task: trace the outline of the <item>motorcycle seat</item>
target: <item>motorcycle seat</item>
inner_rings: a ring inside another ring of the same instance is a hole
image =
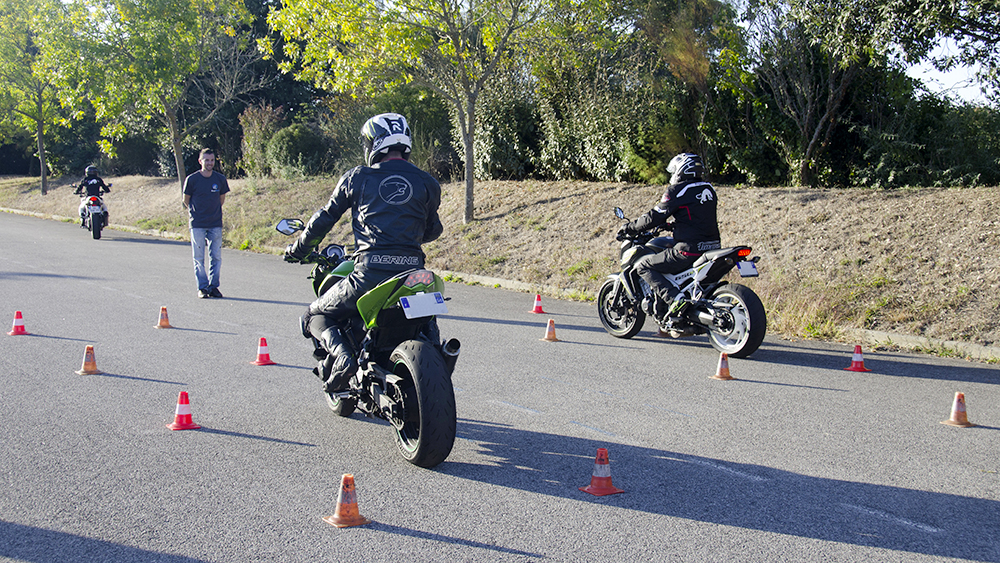
[[[732,253],[737,247],[729,247],[716,250],[708,251],[702,254],[695,262],[692,267],[698,266],[712,260],[720,258]]]

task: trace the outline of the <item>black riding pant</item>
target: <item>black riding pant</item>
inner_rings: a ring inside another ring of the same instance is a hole
[[[656,294],[665,302],[669,302],[678,292],[677,288],[665,278],[665,274],[677,274],[690,268],[701,254],[686,252],[687,245],[681,242],[675,246],[655,254],[645,256],[637,261],[635,267],[636,273],[647,282]]]

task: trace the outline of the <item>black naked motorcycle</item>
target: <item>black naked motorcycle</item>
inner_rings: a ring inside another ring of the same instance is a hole
[[[605,330],[617,338],[632,338],[642,329],[646,316],[652,316],[662,332],[677,338],[707,333],[713,348],[735,358],[745,358],[758,349],[766,335],[766,313],[761,300],[751,289],[741,284],[724,282],[722,278],[735,267],[742,277],[756,277],[758,257],[748,258],[753,250],[749,246],[738,246],[705,252],[688,270],[674,275],[666,275],[667,280],[680,290],[685,306],[676,317],[658,317],[654,315],[654,296],[650,287],[635,271],[635,262],[642,257],[663,251],[673,245],[673,238],[658,235],[660,230],[671,230],[669,223],[655,230],[629,235],[619,235],[621,272],[610,276],[600,288],[597,299],[598,313]],[[622,208],[613,210],[619,219],[626,219]]]
[[[442,462],[451,452],[456,434],[457,412],[451,377],[460,351],[460,342],[455,338],[442,343],[435,316],[447,313],[443,290],[443,279],[427,269],[413,269],[391,277],[360,297],[357,302],[359,316],[354,319],[352,329],[344,332],[360,366],[344,391],[325,393],[328,404],[337,415],[348,418],[357,408],[367,415],[388,421],[395,430],[397,450],[405,460],[420,467],[430,468]],[[346,257],[344,246],[333,244],[318,252],[314,251],[301,262],[315,264],[311,276],[314,293],[319,296],[353,271],[355,263]],[[305,224],[299,219],[282,219],[275,229],[289,236],[304,229]],[[321,361],[334,361],[328,356]],[[320,367],[313,371],[320,376]]]

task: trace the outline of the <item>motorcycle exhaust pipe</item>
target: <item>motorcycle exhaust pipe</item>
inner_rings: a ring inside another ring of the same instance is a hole
[[[445,343],[442,349],[445,364],[449,377],[451,376],[455,367],[460,351],[460,342],[458,339],[452,338]]]
[[[714,314],[710,311],[698,309],[690,312],[687,316],[692,321],[708,327],[712,327],[714,320]]]

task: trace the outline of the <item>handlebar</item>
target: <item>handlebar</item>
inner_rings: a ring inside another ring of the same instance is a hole
[[[674,223],[666,223],[668,224],[661,225],[650,230],[639,232],[629,235],[624,234],[620,229],[615,239],[619,241],[628,240],[638,240],[644,238],[648,239],[655,238],[660,233],[666,231],[672,231],[674,227]]]

